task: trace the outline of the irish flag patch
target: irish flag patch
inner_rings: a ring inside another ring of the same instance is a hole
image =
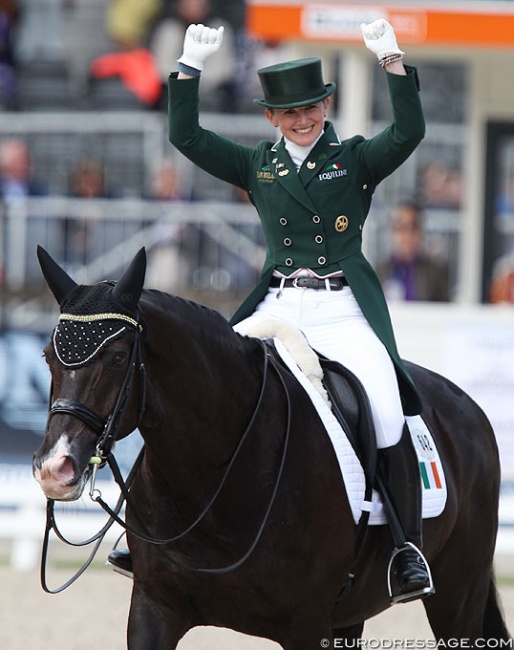
[[[418,464],[420,465],[420,470],[423,487],[427,490],[432,489],[442,489],[442,484],[437,465],[435,461],[422,461]]]
[[[405,417],[418,458],[422,488],[423,518],[438,516],[444,509],[447,497],[447,489],[442,462],[434,440],[431,433],[422,418],[419,416]]]

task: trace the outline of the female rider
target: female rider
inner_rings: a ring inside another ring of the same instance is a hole
[[[255,147],[243,146],[200,127],[198,113],[200,77],[204,61],[220,47],[224,28],[214,29],[201,25],[188,26],[178,70],[169,77],[169,137],[172,144],[194,163],[211,174],[246,191],[259,214],[266,239],[267,254],[259,284],[231,319],[238,333],[250,333],[254,323],[271,319],[283,319],[302,331],[312,348],[346,366],[360,379],[368,394],[375,426],[381,466],[385,472],[387,487],[408,544],[395,552],[395,569],[401,600],[410,600],[432,592],[428,568],[418,550],[421,544],[421,493],[418,463],[405,423],[405,416],[421,413],[421,402],[414,385],[398,354],[388,310],[379,280],[361,251],[362,231],[376,186],[407,159],[424,137],[425,128],[416,69],[402,64],[403,52],[399,49],[393,28],[383,19],[361,27],[366,46],[376,55],[385,71],[394,117],[392,124],[369,140],[359,135],[342,140],[326,117],[335,83],[323,83],[320,59],[299,59],[258,70],[264,98],[255,101],[265,108],[265,118],[281,132],[278,143],[263,141]]]

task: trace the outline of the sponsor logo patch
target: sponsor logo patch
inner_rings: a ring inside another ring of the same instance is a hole
[[[325,170],[318,175],[319,181],[331,180],[335,178],[343,177],[348,175],[348,171],[346,168],[342,168],[339,163],[334,163]]]
[[[269,166],[265,166],[256,172],[256,177],[258,181],[265,182],[271,182],[275,180],[275,176],[273,172],[271,170]]]

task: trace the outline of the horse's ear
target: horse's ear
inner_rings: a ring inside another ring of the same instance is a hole
[[[74,289],[78,286],[76,282],[55,262],[45,249],[38,245],[37,248],[37,255],[43,274],[48,285],[59,304],[61,304],[64,298]]]
[[[136,311],[144,282],[146,270],[146,254],[144,246],[137,253],[131,263],[115,286],[113,290],[112,296],[125,307],[132,312]]]

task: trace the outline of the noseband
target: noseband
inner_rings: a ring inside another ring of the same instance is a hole
[[[106,425],[107,419],[100,416],[88,407],[74,400],[62,398],[58,398],[52,402],[49,412],[48,419],[52,416],[60,413],[69,414],[79,419],[95,432],[100,437]]]
[[[87,406],[75,400],[63,398],[53,399],[53,388],[50,392],[50,404],[47,422],[47,429],[54,414],[68,414],[78,419],[91,429],[98,437],[94,462],[98,464],[104,464],[117,439],[118,429],[126,408],[129,395],[132,389],[137,369],[140,379],[139,404],[137,423],[134,428],[138,426],[144,412],[146,393],[146,377],[145,370],[141,355],[141,326],[131,319],[130,323],[136,323],[130,361],[114,407],[110,415],[105,419]],[[91,359],[93,355],[84,362],[72,364],[75,367],[83,365]],[[102,317],[123,316],[118,314],[101,314]],[[57,352],[56,336],[54,334],[54,346]],[[62,356],[58,353],[59,362],[63,363]],[[95,354],[104,346],[98,345]],[[127,328],[123,327],[117,334],[124,332]],[[64,315],[69,319],[71,315]]]

